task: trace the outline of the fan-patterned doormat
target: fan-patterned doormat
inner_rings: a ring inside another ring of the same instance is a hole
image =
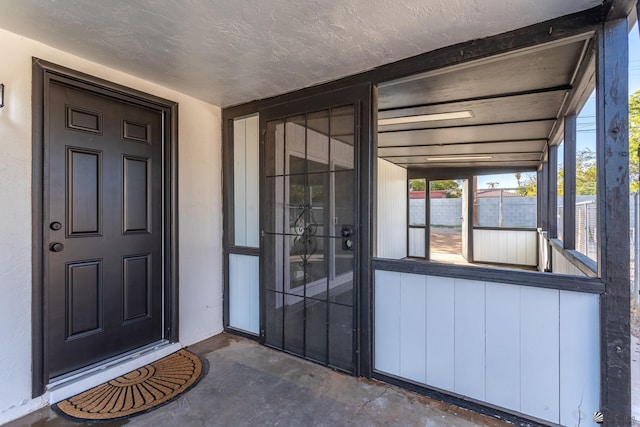
[[[194,354],[185,350],[181,350],[159,360],[65,400],[53,405],[53,409],[61,415],[71,418],[77,421],[109,421],[133,416],[149,411],[169,402],[188,390],[200,381],[203,371],[202,361]]]

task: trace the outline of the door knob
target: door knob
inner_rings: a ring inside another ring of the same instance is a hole
[[[56,252],[60,252],[64,250],[64,246],[62,243],[58,242],[53,242],[55,243],[51,243],[50,248],[51,251]]]

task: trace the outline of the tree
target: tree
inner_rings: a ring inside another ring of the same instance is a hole
[[[513,174],[516,179],[517,183],[517,184],[518,189],[521,185],[520,178],[521,180],[521,172],[517,172]]]
[[[461,196],[460,181],[456,180],[443,180],[441,181],[431,181],[431,190],[446,190],[447,192],[445,197],[450,198],[456,198]],[[413,179],[409,181],[409,191],[424,191],[426,186],[425,179]]]
[[[532,174],[527,177],[519,188],[516,193],[522,196],[532,197],[537,195],[537,174]]]
[[[498,184],[499,186],[499,182],[487,182],[487,187],[491,189],[494,189]]]
[[[595,154],[592,150],[586,148],[576,153],[576,195],[596,195],[597,172]]]
[[[456,180],[444,180],[442,181],[432,181],[430,184],[431,190],[443,190],[447,191],[445,198],[459,198],[461,195],[460,181]]]
[[[423,191],[425,190],[426,182],[424,179],[411,179],[413,180],[409,180],[409,190],[412,191]]]

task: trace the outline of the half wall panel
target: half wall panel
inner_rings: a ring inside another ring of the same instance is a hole
[[[248,332],[257,335],[259,332],[259,256],[229,254],[229,326],[233,328]]]
[[[599,389],[599,299],[597,295],[492,282],[376,270],[374,288],[374,371],[414,383],[446,391],[513,412],[563,425],[589,424],[592,414],[598,409]]]

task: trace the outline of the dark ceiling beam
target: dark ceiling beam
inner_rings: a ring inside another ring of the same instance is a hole
[[[630,15],[635,7],[638,0],[605,0],[603,4],[602,12],[603,12],[602,16],[604,21],[611,21],[619,19],[623,19]]]
[[[460,154],[461,157],[476,156],[499,155],[511,155],[515,156],[528,155],[540,155],[543,153],[540,151],[516,152],[512,152],[508,151],[506,152],[487,152],[468,154]],[[388,159],[397,158],[420,157],[436,157],[436,158],[440,156],[445,157],[450,157],[455,154],[443,154],[431,155],[427,154],[405,155],[388,155],[378,156],[381,158]]]
[[[441,179],[452,179],[459,178],[463,176],[486,175],[511,173],[520,172],[534,172],[537,170],[537,166],[506,166],[484,167],[480,168],[479,167],[459,167],[454,170],[451,168],[435,168],[431,167],[427,168],[407,168],[407,178],[410,179],[428,178]]]
[[[489,141],[467,142],[440,143],[428,144],[404,145],[397,145],[379,146],[378,149],[397,148],[409,148],[432,147],[441,147],[448,146],[469,145],[484,144],[501,143],[513,143],[542,142],[546,142],[546,138],[526,138],[524,139],[517,139],[497,140]]]
[[[561,85],[561,86],[516,92],[506,93],[476,97],[441,102],[420,104],[395,108],[379,109],[379,113],[379,118],[393,118],[394,116],[387,114],[380,114],[381,113],[399,112],[405,110],[420,108],[424,108],[436,106],[470,102],[474,102],[499,99],[539,94],[570,91],[573,87],[570,85]]]
[[[528,120],[511,121],[501,122],[478,123],[466,125],[448,126],[437,127],[415,128],[404,129],[382,130],[378,129],[378,134],[389,133],[414,132],[420,131],[431,130],[456,129],[463,128],[469,128],[487,126],[495,126],[517,124],[526,124],[530,123],[551,122],[557,120],[556,116],[552,118],[548,118]],[[389,125],[392,126],[401,126],[399,125]]]
[[[452,165],[473,165],[491,166],[502,165],[515,167],[519,167],[524,164],[531,165],[532,169],[536,167],[539,161],[535,160],[484,160],[476,161],[465,160],[457,162],[456,161],[446,162],[437,162],[439,167],[449,167]],[[396,165],[407,166],[429,165],[430,169],[434,167],[434,162],[423,162],[409,163],[403,162],[395,163]]]

